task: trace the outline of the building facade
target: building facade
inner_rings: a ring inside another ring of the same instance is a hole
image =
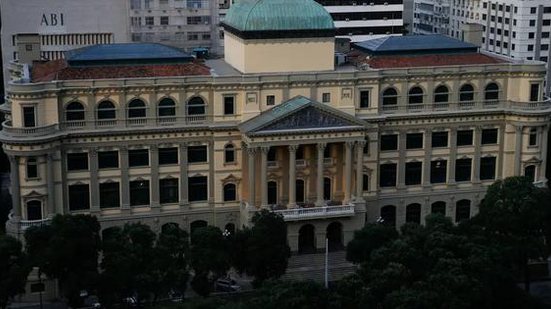
[[[0,136],[11,165],[11,190],[14,206],[7,225],[8,232],[18,236],[29,226],[47,223],[54,214],[94,214],[104,229],[139,220],[158,230],[166,223],[176,223],[188,230],[209,224],[230,230],[249,224],[252,214],[263,208],[280,213],[287,223],[291,250],[301,252],[324,248],[326,236],[334,249],[347,243],[366,222],[380,221],[397,227],[407,222],[422,222],[429,213],[442,213],[458,222],[475,214],[488,186],[497,179],[523,174],[545,185],[547,141],[551,112],[551,102],[543,96],[544,65],[476,52],[476,47],[446,45],[442,50],[425,51],[386,47],[378,42],[357,46],[356,64],[329,68],[323,63],[297,71],[273,72],[273,66],[257,61],[238,70],[236,54],[204,63],[171,63],[167,57],[123,67],[115,65],[92,66],[84,56],[76,62],[34,64],[29,81],[18,80],[9,84],[8,102],[0,107],[9,115]],[[237,6],[230,8],[226,37],[232,35],[233,47],[248,53],[248,58],[266,59],[264,54],[253,53],[270,44],[273,56],[289,54],[289,49],[322,60],[334,44],[319,45],[333,29],[323,26],[332,19],[303,0],[303,12],[310,10],[311,29],[300,28],[301,20],[285,19],[274,10],[273,28],[246,28],[257,23],[232,23],[233,18],[248,16],[258,6]],[[283,24],[292,24],[295,31],[275,31]],[[295,48],[299,37],[303,48]]]

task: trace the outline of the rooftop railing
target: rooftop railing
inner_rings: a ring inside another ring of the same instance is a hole
[[[318,207],[285,209],[275,210],[271,211],[282,215],[285,221],[293,221],[313,219],[320,218],[327,218],[349,216],[353,216],[355,213],[355,208],[354,204],[343,204],[345,205],[327,206]]]

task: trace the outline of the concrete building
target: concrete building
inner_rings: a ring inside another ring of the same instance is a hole
[[[209,224],[230,230],[250,223],[251,215],[263,207],[282,215],[287,224],[289,244],[295,253],[324,249],[326,236],[331,248],[343,247],[364,224],[382,218],[385,224],[399,226],[407,222],[422,223],[428,213],[442,213],[458,222],[474,215],[487,187],[497,179],[523,174],[544,186],[551,101],[543,96],[545,68],[542,62],[525,61],[479,52],[474,45],[439,36],[390,37],[353,44],[352,64],[332,67],[334,46],[332,18],[311,0],[299,0],[290,9],[285,1],[236,5],[229,9],[225,22],[226,58],[197,63],[179,50],[154,44],[116,45],[81,49],[62,60],[27,65],[15,62],[7,102],[0,108],[10,116],[0,132],[0,140],[10,160],[14,209],[7,224],[8,233],[18,236],[29,226],[48,223],[55,214],[91,214],[97,216],[103,230],[129,222],[142,221],[158,232],[165,223],[176,223],[188,230]],[[287,14],[287,10],[301,12],[301,18]]]

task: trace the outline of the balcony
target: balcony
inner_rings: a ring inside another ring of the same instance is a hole
[[[2,123],[2,128],[5,134],[16,137],[36,137],[48,135],[55,133],[58,129],[58,124],[53,124],[45,126],[27,127],[13,127],[11,120],[7,120]]]
[[[314,219],[322,219],[340,217],[349,217],[355,214],[355,204],[344,204],[344,205],[303,208],[284,209],[278,210],[272,210],[272,212],[277,213],[282,215],[285,221],[296,221]]]
[[[8,230],[16,230],[24,231],[29,228],[34,226],[41,227],[39,226],[49,225],[51,222],[51,218],[47,218],[38,220],[19,220],[19,222],[15,221],[13,218],[13,213],[10,213],[8,216],[7,226],[11,226],[12,227],[11,229],[8,227]],[[19,227],[18,229],[16,228]]]
[[[158,126],[163,127],[193,125],[203,125],[212,123],[212,116],[208,115],[195,115],[191,116],[174,116],[152,117],[145,117],[125,119],[113,119],[91,120],[66,121],[61,124],[61,128],[67,130],[82,130],[89,129],[112,128],[124,128],[147,127],[153,127]]]
[[[303,168],[307,166],[307,161],[304,159],[298,159],[294,162],[296,163],[296,167],[298,167]]]

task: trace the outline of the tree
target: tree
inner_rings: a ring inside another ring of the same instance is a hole
[[[244,308],[263,308],[267,309],[290,308],[316,308],[318,309],[329,308],[329,304],[330,296],[327,290],[321,284],[311,281],[275,281],[269,280],[264,282],[259,289],[255,292],[253,297],[244,303]]]
[[[228,241],[224,238],[221,229],[211,226],[195,229],[192,236],[191,251],[191,265],[194,271],[194,277],[191,282],[192,286],[197,293],[203,296],[207,296],[215,280],[225,275],[230,267],[230,259]]]
[[[398,237],[398,233],[394,227],[381,224],[368,224],[361,229],[355,232],[353,240],[350,241],[347,246],[346,259],[354,263],[358,263],[367,260],[372,251],[381,247],[382,246]]]
[[[22,245],[18,240],[8,235],[0,235],[0,308],[6,308],[10,299],[14,296],[25,291],[25,286],[27,277],[30,271],[30,267],[28,267],[27,259],[25,254],[22,250]]]
[[[58,279],[61,292],[67,299],[71,306],[77,306],[81,304],[80,291],[94,289],[98,276],[98,255],[100,244],[99,232],[100,228],[97,218],[87,215],[55,215],[50,226],[45,226],[28,229],[25,236],[27,243],[27,249],[33,261],[40,266],[40,271],[52,278]]]
[[[549,249],[546,245],[545,236],[551,228],[551,222],[550,218],[551,208],[549,190],[535,187],[530,179],[526,177],[511,177],[503,180],[498,180],[488,188],[486,195],[480,206],[480,210],[477,221],[490,232],[495,241],[507,248],[507,254],[518,273],[523,275],[526,291],[530,290],[530,273],[528,264],[531,259],[545,258],[549,253]]]

